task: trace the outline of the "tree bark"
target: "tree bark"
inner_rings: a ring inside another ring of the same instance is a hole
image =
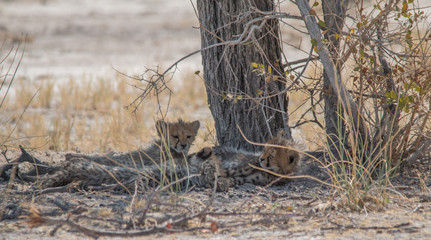
[[[270,65],[274,76],[283,73],[280,67],[281,55],[278,20],[264,18],[264,11],[272,11],[274,6],[273,0],[221,0],[213,1],[197,0],[197,7],[201,28],[202,60],[209,107],[213,116],[219,144],[247,150],[256,150],[261,148],[248,143],[237,128],[238,125],[245,137],[253,142],[264,142],[278,130],[284,126],[283,113],[287,108],[285,96],[277,96],[280,90],[284,88],[284,82],[268,79],[253,67],[251,63],[263,64],[267,73]]]
[[[345,123],[342,119],[344,119],[344,112],[342,106],[339,104],[337,94],[331,86],[330,80],[327,74],[327,70],[324,68],[323,75],[323,89],[324,109],[325,127],[329,148],[335,157],[340,158],[339,154],[343,154],[342,151],[336,151],[341,149],[340,143],[346,145],[342,148],[347,149],[347,141],[339,138],[347,139]],[[335,37],[337,34],[341,36],[349,0],[322,0],[322,6],[324,17],[324,21],[326,25],[326,32],[323,37],[328,41],[327,47],[335,66],[338,75],[341,75],[342,62],[338,61],[339,57],[340,38]]]
[[[310,14],[310,6],[306,0],[296,0],[297,4],[302,16],[304,17],[304,21],[311,38],[316,40],[317,44],[316,46],[318,54],[331,87],[337,97],[338,104],[342,107],[345,113],[343,121],[350,121],[350,125],[353,126],[351,130],[358,131],[358,149],[362,149],[363,145],[368,142],[368,130],[362,118],[357,104],[346,88],[342,81],[341,74],[338,70],[326,45],[322,43],[322,34],[314,16]]]

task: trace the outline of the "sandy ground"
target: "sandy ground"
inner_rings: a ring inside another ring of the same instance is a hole
[[[191,2],[184,0],[171,0],[167,1],[149,0],[130,0],[126,1],[104,0],[88,0],[64,1],[56,0],[38,1],[25,0],[21,1],[0,1],[0,36],[18,38],[27,34],[30,41],[27,47],[24,60],[21,65],[19,74],[33,80],[49,75],[58,81],[72,76],[79,77],[85,74],[96,77],[101,76],[105,77],[116,74],[114,68],[129,74],[141,74],[145,66],[168,65],[185,55],[200,48],[199,30],[192,26],[198,26]],[[200,56],[198,55],[185,62],[183,66],[194,68],[200,68]]]
[[[419,189],[419,180],[411,174],[405,174],[394,182],[394,189],[387,192],[385,206],[377,205],[366,199],[363,211],[352,211],[340,205],[340,199],[331,197],[333,189],[308,179],[295,179],[281,186],[262,187],[249,184],[238,186],[226,192],[213,194],[211,189],[194,189],[186,193],[165,192],[154,195],[149,191],[138,193],[108,190],[86,190],[72,189],[61,192],[48,192],[38,195],[39,191],[34,188],[29,188],[30,184],[17,180],[11,189],[10,193],[0,196],[0,203],[4,204],[3,221],[0,221],[0,239],[56,239],[60,238],[73,239],[91,238],[91,234],[99,235],[103,238],[122,239],[117,234],[141,234],[132,239],[224,239],[340,239],[431,239],[431,196]],[[328,177],[311,160],[302,163],[298,174],[310,174],[324,180]],[[46,152],[31,152],[32,155],[48,164],[57,164],[64,159],[64,153]],[[151,234],[144,233],[156,224],[160,227],[165,227],[172,223],[171,228],[177,233],[168,233],[163,229]],[[136,224],[145,213],[145,217],[142,225],[129,229],[132,218]],[[35,209],[40,212],[41,218],[28,218]],[[19,152],[7,152],[9,159],[18,158]],[[9,182],[0,180],[0,188],[4,190]],[[191,218],[181,224],[173,224],[178,220],[187,217]],[[425,184],[430,188],[431,181],[427,180]],[[427,168],[428,175],[431,170],[428,164]],[[202,211],[207,214],[201,216]]]
[[[0,40],[8,38],[19,39],[27,34],[29,41],[24,60],[20,66],[19,75],[30,80],[35,80],[49,76],[58,81],[72,77],[81,77],[85,75],[93,77],[115,75],[115,69],[128,74],[142,74],[145,68],[159,65],[165,68],[182,57],[200,48],[200,38],[197,19],[193,7],[195,1],[183,0],[129,0],[125,1],[105,0],[76,0],[72,1],[58,0],[16,0],[12,1],[0,1]],[[200,53],[180,63],[180,69],[188,69],[197,70],[201,69]],[[298,34],[292,34],[287,28],[283,28],[283,39],[291,44],[303,46],[307,45]],[[295,60],[301,55],[300,51],[292,52],[294,48],[284,45],[288,59]],[[283,4],[286,10],[293,11],[289,5]]]

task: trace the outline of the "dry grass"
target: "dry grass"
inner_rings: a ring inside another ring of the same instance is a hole
[[[139,85],[140,83],[118,74],[112,78],[108,77],[92,79],[88,78],[76,79],[71,77],[66,83],[57,83],[48,76],[43,77],[36,81],[18,78],[13,85],[13,91],[6,100],[2,108],[3,117],[0,132],[0,142],[5,142],[6,146],[14,148],[19,145],[40,150],[71,151],[72,150],[105,152],[110,150],[123,151],[134,149],[153,139],[156,135],[154,123],[157,118],[157,103],[155,99],[151,98],[146,99],[145,104],[140,107],[136,113],[123,108],[139,95],[140,90],[130,85]],[[206,96],[203,82],[191,71],[183,73],[178,73],[170,83],[170,88],[174,90],[170,104],[168,120],[174,120],[180,117],[186,120],[199,119],[204,127],[200,132],[196,144],[197,148],[204,146],[209,139],[207,129],[213,132],[213,122],[206,104]],[[25,108],[34,94],[35,96],[27,109]],[[25,111],[22,119],[18,121],[20,114]],[[167,94],[161,98],[168,99]]]
[[[157,102],[154,96],[146,99],[145,104],[141,105],[136,113],[132,113],[132,109],[125,109],[142,91],[132,86],[141,83],[117,73],[113,78],[108,77],[95,79],[87,78],[78,79],[70,78],[66,83],[57,83],[49,76],[40,77],[37,81],[21,78],[17,78],[13,86],[13,92],[6,100],[2,110],[4,116],[0,130],[0,141],[4,142],[11,132],[13,132],[5,144],[13,149],[19,145],[40,150],[95,152],[128,151],[151,141],[156,135],[154,124],[155,120],[159,118],[157,114]],[[201,128],[192,151],[215,144],[215,136],[214,123],[207,104],[207,96],[202,78],[191,69],[176,73],[173,79],[168,83],[173,92],[169,107],[168,120],[175,120],[180,117],[186,120],[193,120],[197,119],[201,121]],[[299,117],[303,108],[308,108],[310,105],[300,106],[307,97],[299,91],[290,93],[291,97],[290,108],[293,112],[290,121],[295,122]],[[310,125],[302,125],[296,135],[301,138],[300,142],[310,142],[315,144],[321,141],[315,131],[309,131]],[[168,93],[164,93],[161,97],[163,105],[168,103]],[[35,96],[27,109],[25,108],[34,94]],[[18,121],[19,117],[25,109],[22,119]]]

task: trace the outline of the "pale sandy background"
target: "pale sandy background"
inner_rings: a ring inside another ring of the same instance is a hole
[[[27,33],[30,40],[19,72],[20,76],[25,76],[32,80],[48,75],[60,80],[72,75],[79,77],[83,74],[96,76],[101,75],[105,76],[116,73],[113,67],[123,72],[139,74],[143,72],[144,66],[151,67],[169,64],[186,54],[198,49],[200,45],[199,30],[192,28],[198,26],[197,20],[190,2],[186,0],[129,0],[125,1],[105,0],[76,0],[72,1],[50,0],[45,1],[27,0],[19,1],[0,1],[0,34],[17,38]],[[183,63],[190,68],[199,68],[201,64],[198,55]]]

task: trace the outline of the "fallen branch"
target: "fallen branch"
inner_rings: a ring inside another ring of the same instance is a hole
[[[27,181],[31,181],[31,178],[26,178],[26,176],[31,176],[43,174],[47,173],[51,171],[56,168],[48,165],[44,164],[38,159],[29,154],[21,145],[19,147],[22,153],[21,154],[19,158],[9,163],[2,166],[0,166],[0,177],[1,177],[5,180],[9,180],[10,176],[7,175],[6,172],[13,167],[21,163],[27,162],[31,164],[35,167],[35,170],[22,176],[23,179]]]
[[[410,226],[411,224],[407,222],[394,225],[395,226],[374,226],[364,227],[352,225],[344,225],[336,223],[337,222],[329,221],[333,224],[337,226],[335,227],[323,227],[320,229],[325,230],[331,230],[350,229],[371,230],[382,230],[395,229],[403,227]]]
[[[32,208],[26,222],[31,227],[43,225],[57,225],[53,232],[54,233],[59,227],[64,225],[76,230],[92,238],[96,239],[101,236],[116,237],[134,237],[145,236],[157,233],[171,233],[188,232],[200,230],[209,230],[213,232],[223,228],[234,228],[242,226],[257,224],[265,224],[277,222],[282,222],[287,223],[292,215],[290,214],[265,213],[255,212],[247,212],[243,213],[233,212],[207,212],[207,207],[201,212],[187,217],[187,216],[171,222],[167,221],[159,226],[154,226],[144,230],[122,231],[106,231],[91,229],[78,224],[69,219],[64,220],[55,218],[44,217],[37,208]],[[182,222],[194,219],[200,219],[203,214],[217,216],[253,216],[251,217],[260,216],[267,216],[269,217],[256,220],[246,221],[235,224],[228,223],[226,224],[217,224],[212,221],[209,227],[204,226],[188,228],[173,228],[173,226],[181,226]],[[274,216],[278,216],[278,218],[274,218]]]
[[[423,157],[426,154],[431,152],[431,138],[428,138],[422,142],[416,150],[407,157],[403,164],[409,168],[419,159]]]

